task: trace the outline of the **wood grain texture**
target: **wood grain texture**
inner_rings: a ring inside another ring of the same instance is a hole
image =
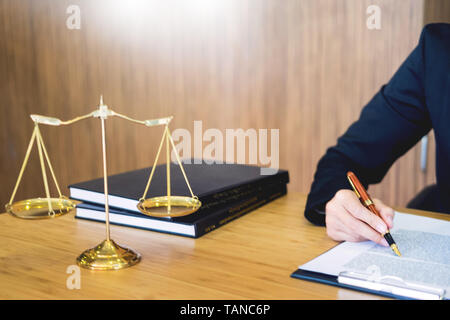
[[[424,2],[424,23],[436,23],[443,22],[450,23],[450,2],[446,0],[428,0]]]
[[[361,109],[391,76],[417,43],[424,20],[424,0],[391,1],[387,0],[297,0],[135,1],[101,1],[2,0],[0,4],[0,142],[2,183],[0,187],[0,200],[3,205],[9,200],[32,131],[31,112],[67,119],[92,111],[98,103],[100,94],[104,94],[105,102],[117,111],[141,119],[175,115],[172,129],[184,128],[193,131],[193,120],[203,120],[203,131],[209,128],[280,129],[280,167],[289,169],[291,178],[290,190],[308,193],[318,160],[324,153],[359,115]],[[61,186],[102,176],[99,121],[89,120],[66,128],[43,127],[42,132]],[[133,125],[118,119],[107,121],[109,168],[110,174],[148,166],[153,160],[162,131]],[[394,165],[381,184],[370,190],[373,197],[380,198],[390,205],[403,205],[421,188],[434,180],[434,161],[430,158],[428,173],[421,173],[419,169],[419,149],[415,148]],[[16,199],[23,199],[44,195],[37,157],[35,151]],[[382,30],[368,30],[366,26],[366,8],[373,3],[379,5],[382,11]],[[79,5],[81,12],[81,30],[66,29],[66,8],[71,4]]]
[[[128,246],[142,254],[142,261],[136,266],[118,271],[100,272],[81,269],[81,288],[70,290],[66,288],[67,269],[81,252],[101,242],[105,236],[105,228],[103,223],[74,219],[73,214],[50,220],[34,221],[21,220],[6,214],[0,216],[0,242],[2,246],[0,252],[0,299],[7,299],[377,299],[381,297],[290,278],[290,274],[297,268],[337,244],[326,236],[325,228],[314,226],[298,216],[305,206],[306,195],[291,193],[216,230],[198,239],[194,239],[118,226],[111,226],[111,237],[121,245]],[[450,215],[408,210],[412,213],[450,220]]]

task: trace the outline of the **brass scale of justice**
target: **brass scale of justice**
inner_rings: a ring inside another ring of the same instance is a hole
[[[39,124],[54,126],[69,125],[88,118],[97,118],[101,119],[104,190],[105,200],[105,213],[106,239],[95,247],[85,250],[77,259],[77,264],[82,267],[93,270],[116,270],[135,265],[141,260],[141,255],[130,248],[120,246],[110,237],[108,191],[107,160],[106,155],[105,120],[109,117],[116,116],[129,121],[151,127],[165,125],[164,130],[154,163],[152,167],[146,187],[142,196],[139,200],[137,207],[142,214],[157,217],[179,217],[193,213],[201,207],[201,203],[192,190],[172,138],[169,128],[172,116],[164,118],[140,121],[118,113],[110,109],[102,102],[104,98],[100,97],[100,104],[97,109],[90,113],[67,121],[62,121],[57,118],[38,115],[30,115],[35,125],[18,178],[9,202],[5,206],[7,212],[17,218],[30,219],[45,219],[58,217],[68,213],[76,208],[76,202],[63,195],[60,189],[39,129]],[[29,158],[34,142],[36,142],[39,156],[46,197],[29,199],[13,202]],[[166,174],[167,192],[166,196],[159,196],[146,199],[150,185],[164,142],[166,146]],[[171,195],[170,172],[170,146],[175,151],[176,159],[192,197]],[[47,164],[60,198],[51,198],[44,159]]]

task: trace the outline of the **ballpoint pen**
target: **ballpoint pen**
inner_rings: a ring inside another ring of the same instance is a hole
[[[347,172],[347,177],[355,193],[361,202],[366,208],[379,217],[382,218],[364,187],[352,171]],[[395,253],[399,256],[401,256],[397,246],[388,228],[387,231],[382,235],[386,240],[389,245]]]

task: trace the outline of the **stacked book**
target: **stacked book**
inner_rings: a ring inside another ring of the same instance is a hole
[[[202,204],[199,210],[187,216],[170,218],[164,218],[152,217],[145,215],[138,210],[137,205],[145,189],[151,168],[147,168],[114,175],[108,177],[110,223],[120,225],[168,233],[197,238],[253,210],[286,194],[289,180],[288,171],[280,170],[274,175],[261,175],[261,167],[236,164],[195,164],[192,160],[190,164],[184,164],[183,166],[194,194],[198,197]],[[76,218],[105,222],[104,201],[104,189],[103,178],[75,184],[69,186],[71,199],[84,201],[77,206]],[[157,165],[147,196],[148,198],[166,195],[166,165]],[[171,194],[179,196],[191,196],[180,168],[176,164],[171,164]]]

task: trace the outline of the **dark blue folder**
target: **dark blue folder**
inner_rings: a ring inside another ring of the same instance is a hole
[[[298,269],[292,273],[291,277],[299,279],[311,281],[344,288],[346,289],[350,289],[368,293],[374,294],[391,298],[411,300],[407,298],[378,291],[363,288],[344,284],[338,282],[338,277],[326,274]]]
[[[382,291],[374,290],[357,286],[347,285],[349,284],[340,283],[337,276],[316,272],[309,271],[300,269],[296,269],[291,275],[291,277],[304,280],[316,282],[320,283],[339,287],[347,289],[357,290],[358,291],[367,293],[374,294],[390,298],[405,300],[415,300],[411,298]],[[448,300],[447,297],[443,299]]]

